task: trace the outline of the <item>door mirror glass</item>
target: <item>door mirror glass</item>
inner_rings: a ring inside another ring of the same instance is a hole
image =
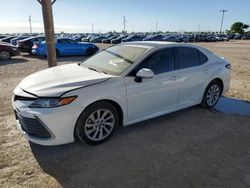
[[[153,78],[154,77],[154,73],[151,69],[143,68],[141,69],[136,73],[136,77],[138,77],[144,79]]]

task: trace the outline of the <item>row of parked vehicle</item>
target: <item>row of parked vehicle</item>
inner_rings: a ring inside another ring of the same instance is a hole
[[[231,39],[250,39],[250,36],[243,35],[237,34],[217,34],[216,33],[210,34],[211,33],[205,34],[201,34],[193,33],[189,34],[169,33],[165,34],[161,33],[143,33],[123,34],[113,33],[110,33],[106,34],[84,34],[72,36],[68,36],[74,40],[75,40],[83,42],[102,43],[106,43],[117,44],[122,42],[143,41],[160,41],[181,42],[209,42],[224,41],[228,41]]]
[[[47,48],[44,36],[40,35],[36,36],[23,35],[19,36],[13,36],[1,37],[0,35],[0,59],[5,60],[9,59],[13,56],[14,56],[18,55],[20,51],[21,52],[27,53],[31,55],[43,56],[47,56]],[[99,49],[95,44],[87,42],[80,42],[69,37],[62,37],[58,36],[60,37],[56,37],[55,46],[56,48],[56,52],[57,56],[65,56],[76,55],[89,56],[97,52]]]
[[[193,33],[189,34],[169,33],[134,33],[130,34],[122,33],[92,34],[67,34],[62,33],[58,34],[55,34],[56,40],[56,50],[57,56],[81,55],[85,56],[85,55],[89,56],[95,53],[99,50],[97,46],[92,43],[104,43],[117,44],[122,42],[143,41],[158,41],[181,42],[205,42],[228,41],[231,39],[250,39],[250,36],[236,35],[214,34],[216,33],[200,34]],[[31,55],[47,56],[47,49],[45,41],[45,38],[43,34],[24,34],[20,35],[0,35],[0,59],[10,59],[11,57],[19,54],[19,51],[27,53]]]

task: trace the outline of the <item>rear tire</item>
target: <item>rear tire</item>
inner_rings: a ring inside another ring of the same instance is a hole
[[[111,104],[107,102],[101,101],[102,102],[97,102],[91,105],[84,110],[81,114],[77,121],[75,129],[75,134],[77,138],[78,139],[82,142],[93,145],[101,144],[111,138],[114,133],[115,129],[119,124],[119,115],[116,108]]]
[[[96,50],[95,49],[91,47],[92,48],[88,48],[86,51],[86,55],[88,56],[92,56],[91,55],[95,54]]]
[[[60,52],[57,48],[56,51],[56,57],[60,57]]]
[[[206,89],[204,94],[203,97],[201,104],[202,107],[209,109],[213,108],[217,103],[218,102],[220,97],[222,93],[222,87],[220,83],[218,81],[214,80],[211,82],[210,83]]]

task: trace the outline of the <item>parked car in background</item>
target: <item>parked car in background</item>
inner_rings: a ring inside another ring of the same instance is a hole
[[[108,39],[107,38],[106,36],[95,36],[97,37],[92,37],[89,42],[94,43],[102,43],[103,38],[104,39]]]
[[[10,35],[4,35],[0,34],[0,39],[2,39],[8,37]]]
[[[163,39],[163,35],[159,34],[160,35],[149,35],[142,39],[144,41],[162,41]]]
[[[82,42],[90,42],[90,39],[94,37],[90,35],[87,36],[82,38],[81,41]]]
[[[236,34],[234,37],[234,39],[239,40],[243,37],[242,36],[241,34]]]
[[[17,43],[20,39],[21,40],[31,37],[30,36],[24,35],[20,36],[19,36],[10,40],[10,43],[13,45],[17,45]]]
[[[111,40],[117,37],[118,36],[114,35],[112,36],[111,36],[107,38],[102,40],[102,43],[111,43]]]
[[[243,35],[241,39],[244,40],[250,40],[250,35],[244,35],[244,37]]]
[[[19,52],[17,47],[9,43],[1,42],[0,43],[0,60],[7,60],[9,59],[13,56],[19,55]]]
[[[76,42],[82,42],[82,38],[83,39],[87,36],[83,35],[78,35],[71,38]]]
[[[129,42],[136,41],[140,41],[145,37],[141,35],[129,35],[129,36],[121,40],[121,42]]]
[[[1,42],[5,42],[10,43],[11,39],[15,38],[15,36],[10,36],[0,39]]]
[[[121,40],[127,37],[127,35],[122,35],[118,37],[111,40],[111,44],[116,44],[121,43]]]
[[[180,36],[172,35],[167,35],[162,38],[163,41],[174,42],[182,42],[182,38]]]
[[[43,145],[56,145],[70,143],[76,139],[89,144],[99,144],[111,138],[117,126],[125,126],[200,104],[205,108],[211,108],[216,105],[221,95],[229,90],[231,66],[229,62],[217,56],[206,49],[195,45],[164,42],[133,42],[131,43],[123,43],[104,50],[81,63],[66,64],[37,72],[23,79],[15,89],[12,104],[17,120],[17,128],[32,142]]]
[[[56,53],[58,57],[61,56],[84,55],[88,56],[92,55],[98,51],[100,49],[95,45],[90,43],[76,42],[74,40],[67,38],[58,38],[55,45],[56,47]],[[47,56],[47,48],[45,40],[44,42],[39,43],[35,44],[32,48],[32,53],[35,55],[43,56]]]
[[[39,43],[45,40],[45,37],[43,36],[40,36],[36,37],[32,37],[21,40],[18,41],[17,46],[19,49],[19,51],[24,52],[26,52],[30,54],[31,56],[32,54],[32,48],[34,44]]]

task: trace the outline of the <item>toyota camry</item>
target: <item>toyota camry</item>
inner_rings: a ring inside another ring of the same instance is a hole
[[[17,128],[32,142],[43,145],[56,145],[69,143],[77,140],[91,144],[97,144],[102,143],[110,138],[118,126],[125,126],[183,109],[195,105],[200,105],[208,109],[216,105],[221,95],[229,89],[231,64],[223,58],[218,56],[206,49],[195,45],[165,42],[148,42],[133,42],[116,45],[102,51],[81,63],[68,64],[46,69],[35,73],[23,79],[15,89],[12,102],[17,122]]]

